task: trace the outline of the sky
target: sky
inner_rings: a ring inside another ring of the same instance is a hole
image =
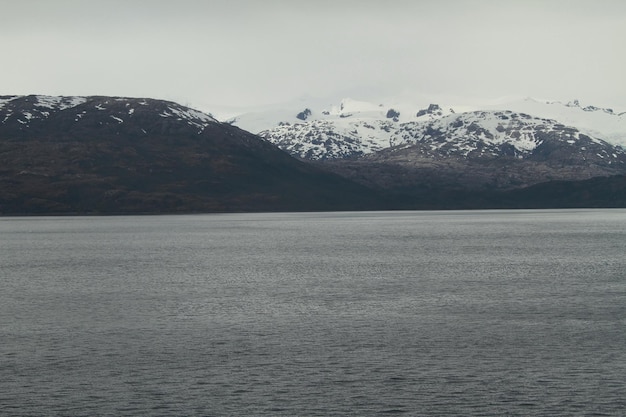
[[[310,97],[346,96],[358,99],[405,94],[491,99],[513,96],[566,101],[579,98],[581,103],[626,110],[626,1],[620,0],[213,0],[0,0],[0,94],[103,95],[168,99],[210,112],[223,108],[260,106]]]

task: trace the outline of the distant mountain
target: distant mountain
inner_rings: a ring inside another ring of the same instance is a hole
[[[421,183],[425,177],[455,182],[460,185],[476,188],[502,189],[523,187],[542,182],[557,180],[580,180],[600,176],[618,175],[626,172],[626,153],[623,149],[586,135],[574,128],[568,127],[549,119],[539,119],[526,114],[509,111],[482,111],[449,115],[426,123],[414,122],[405,123],[390,137],[391,147],[361,158],[360,163],[368,165],[395,165],[403,168],[412,175],[405,174],[399,181]],[[398,186],[396,184],[382,183],[385,188]],[[373,177],[374,182],[380,183],[377,177]],[[363,173],[371,172],[370,166]]]
[[[318,160],[353,157],[371,153],[390,147],[390,137],[402,121],[414,120],[417,116],[406,111],[404,106],[387,107],[383,105],[347,99],[343,99],[339,104],[325,107],[305,107],[300,110],[295,109],[285,110],[273,110],[244,114],[229,120],[229,122],[259,135],[293,155],[303,159]],[[440,109],[419,115],[419,119],[424,121],[450,113],[451,109],[445,110]]]
[[[301,158],[319,160],[351,157],[372,153],[398,144],[396,132],[404,127],[405,123],[427,125],[442,117],[477,111],[490,112],[509,112],[528,115],[536,119],[548,119],[555,123],[574,128],[584,135],[604,141],[612,145],[626,147],[626,113],[594,106],[582,106],[577,100],[564,104],[559,102],[541,101],[528,98],[486,104],[462,105],[417,104],[397,99],[389,99],[387,104],[343,99],[337,104],[323,104],[315,101],[297,103],[281,109],[274,108],[263,111],[242,114],[229,120],[233,124],[260,135],[292,154]]]
[[[555,120],[562,124],[576,128],[586,135],[603,140],[611,144],[626,147],[626,112],[592,105],[582,105],[577,99],[564,103],[557,101],[542,101],[529,98],[514,100],[505,100],[498,103],[483,107],[484,110],[509,110],[526,113],[535,116]]]
[[[376,207],[371,190],[297,160],[257,136],[230,125],[219,122],[210,115],[172,102],[151,99],[112,97],[57,97],[31,96],[0,96],[0,214],[94,213],[143,213],[359,209]]]
[[[260,131],[259,135],[298,158],[315,161],[320,165],[353,180],[385,190],[402,190],[409,193],[424,187],[458,187],[499,190],[524,187],[547,181],[575,181],[601,176],[619,175],[626,172],[626,154],[620,143],[626,143],[626,114],[599,107],[583,106],[577,101],[564,104],[527,99],[502,102],[483,106],[483,110],[473,110],[465,106],[440,105],[435,103],[419,106],[393,99],[389,105],[345,99],[336,106],[316,107],[312,105],[298,112],[293,108],[290,116],[283,112],[281,121],[271,120],[280,114],[274,110],[267,113],[266,125],[273,123],[273,127]],[[237,124],[261,124],[262,116],[258,113],[243,114],[230,122]]]

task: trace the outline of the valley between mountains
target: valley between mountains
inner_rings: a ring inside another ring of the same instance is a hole
[[[30,96],[0,96],[0,213],[6,215],[63,214],[182,213],[205,212],[487,208],[626,207],[626,135],[625,114],[603,108],[572,103],[540,102],[531,99],[472,109],[440,104],[373,103],[343,100],[335,106],[306,103],[242,114],[223,123],[209,114],[167,101],[143,98]]]

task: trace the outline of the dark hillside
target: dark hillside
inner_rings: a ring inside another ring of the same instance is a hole
[[[0,97],[0,214],[112,213],[155,213],[306,210],[338,210],[376,207],[370,190],[340,177],[323,171],[295,159],[254,135],[227,124],[219,123],[210,116],[171,102],[156,100],[103,97],[67,98],[29,96],[25,97]]]

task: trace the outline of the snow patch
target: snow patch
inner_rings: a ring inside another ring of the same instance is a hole
[[[163,111],[160,115],[162,117],[176,117],[180,120],[185,120],[190,125],[195,127],[199,129],[199,134],[203,131],[209,123],[215,123],[218,121],[210,115],[194,109],[178,107],[168,106],[167,111]]]
[[[78,97],[72,96],[68,97],[64,96],[40,96],[36,96],[36,102],[33,104],[38,107],[42,107],[51,109],[62,110],[75,107],[84,103],[87,101],[86,97]]]
[[[0,97],[0,109],[3,108],[8,103],[19,97],[17,96],[8,96],[6,97]]]

